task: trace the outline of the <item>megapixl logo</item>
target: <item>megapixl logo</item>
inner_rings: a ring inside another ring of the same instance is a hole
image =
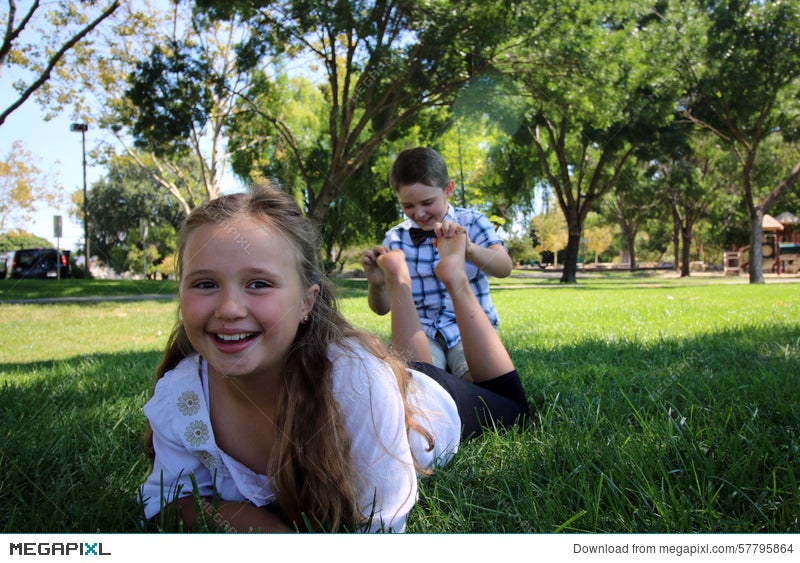
[[[10,542],[9,547],[9,555],[14,556],[48,556],[52,555],[99,556],[107,556],[112,554],[105,550],[101,542]]]

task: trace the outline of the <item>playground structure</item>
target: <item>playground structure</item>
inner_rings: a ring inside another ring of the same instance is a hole
[[[763,260],[762,265],[763,271],[779,274],[784,273],[800,273],[800,219],[794,214],[786,211],[775,217],[765,214],[762,223],[763,237],[762,248]],[[724,270],[726,275],[738,275],[749,268],[749,246],[736,250],[725,252],[724,259]]]

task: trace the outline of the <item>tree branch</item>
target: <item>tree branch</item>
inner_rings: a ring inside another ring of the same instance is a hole
[[[100,24],[104,20],[110,16],[120,5],[120,1],[116,0],[93,21],[67,41],[50,59],[38,79],[33,82],[20,96],[17,101],[8,106],[0,115],[0,126],[4,123],[8,116],[21,106],[37,90],[50,78],[51,73],[67,52]]]

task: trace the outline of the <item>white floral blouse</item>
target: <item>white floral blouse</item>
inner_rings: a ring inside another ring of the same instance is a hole
[[[356,343],[351,351],[338,347],[331,350],[333,390],[352,440],[351,455],[358,487],[360,506],[365,517],[372,515],[367,528],[371,531],[404,531],[407,517],[417,498],[417,476],[412,456],[425,468],[447,464],[458,448],[461,424],[453,399],[439,384],[422,373],[411,370],[412,376],[408,400],[424,413],[419,422],[431,431],[435,439],[434,450],[426,451],[427,442],[416,433],[406,431],[403,406],[394,376],[388,366],[367,352]],[[223,500],[249,502],[257,506],[264,506],[276,500],[270,479],[265,475],[257,474],[221,450],[216,444],[209,414],[207,369],[205,361],[194,355],[186,358],[157,382],[153,396],[143,408],[152,428],[155,456],[152,472],[140,489],[146,517],[151,519],[167,504],[178,498],[192,494],[194,481],[201,496],[211,496],[215,490]]]

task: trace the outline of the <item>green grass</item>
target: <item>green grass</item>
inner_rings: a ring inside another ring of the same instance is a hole
[[[174,295],[177,291],[177,282],[173,280],[156,281],[152,280],[105,280],[83,279],[45,280],[29,279],[6,279],[0,281],[0,302],[30,299],[65,298],[108,297],[141,297],[151,295]]]
[[[628,275],[583,278],[578,286],[560,286],[556,279],[506,280],[492,291],[502,318],[501,333],[521,373],[535,414],[529,424],[507,432],[492,432],[464,446],[450,465],[421,482],[420,501],[408,520],[410,532],[800,532],[800,302],[797,283],[752,285],[719,278],[684,280]],[[135,490],[150,470],[140,448],[144,420],[140,410],[147,398],[153,372],[175,318],[175,300],[83,304],[0,305],[0,415],[3,420],[0,455],[0,529],[4,532],[136,532],[139,514],[134,501]],[[353,322],[388,338],[388,318],[375,316],[367,309],[363,281],[342,280],[342,308]],[[52,297],[53,281],[50,285],[10,290]],[[119,291],[155,293],[145,281]]]

